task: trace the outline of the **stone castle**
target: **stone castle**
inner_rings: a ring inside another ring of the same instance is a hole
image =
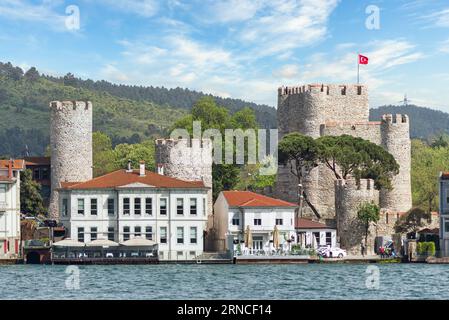
[[[411,143],[409,133],[409,120],[407,115],[384,115],[380,121],[369,121],[369,104],[367,87],[363,85],[337,85],[311,84],[303,86],[285,87],[278,88],[278,107],[277,111],[279,135],[279,139],[290,132],[297,132],[316,138],[325,135],[341,135],[345,134],[365,139],[382,146],[394,157],[400,166],[399,174],[393,178],[391,190],[375,190],[372,180],[363,180],[358,186],[352,180],[342,181],[336,181],[331,171],[323,165],[313,169],[304,184],[304,188],[310,200],[316,207],[324,223],[338,228],[341,243],[343,248],[345,242],[349,243],[353,240],[347,239],[349,234],[354,231],[350,226],[356,215],[357,206],[363,201],[373,201],[379,204],[383,213],[402,213],[408,211],[412,206],[410,170],[411,166]],[[296,177],[291,174],[289,168],[279,166],[276,188],[276,196],[294,202],[298,202],[298,190]],[[304,216],[315,217],[309,208],[305,208]]]

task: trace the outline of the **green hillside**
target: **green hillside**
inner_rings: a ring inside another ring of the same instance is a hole
[[[94,129],[104,132],[110,136],[115,143],[126,142],[136,142],[165,134],[165,130],[181,117],[187,113],[187,111],[166,106],[162,107],[153,103],[145,101],[136,101],[115,97],[107,93],[102,93],[81,88],[75,88],[40,78],[33,80],[25,79],[13,80],[0,74],[0,154],[10,156],[22,156],[27,144],[30,154],[36,155],[43,154],[49,140],[49,102],[53,100],[91,100],[94,107]]]

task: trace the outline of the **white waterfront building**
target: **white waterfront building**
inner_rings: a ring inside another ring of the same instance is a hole
[[[223,191],[219,195],[214,205],[213,226],[215,234],[215,250],[236,250],[239,243],[242,252],[249,251],[250,253],[263,251],[265,252],[273,250],[273,234],[275,227],[279,230],[279,243],[281,248],[285,250],[289,250],[291,245],[296,242],[295,221],[295,212],[297,205],[292,203],[258,194],[250,191]],[[252,238],[252,246],[247,248],[244,241],[245,233],[249,226]],[[228,240],[228,236],[232,237],[234,246],[235,247],[231,248]]]
[[[173,178],[145,170],[145,166],[142,162],[139,170],[119,170],[85,182],[78,183],[74,182],[62,183],[59,193],[60,222],[67,228],[69,237],[85,243],[102,238],[121,243],[134,238],[145,238],[158,244],[160,260],[192,260],[203,253],[204,241],[204,233],[207,221],[207,189],[202,181],[190,182]]]
[[[24,170],[24,160],[0,160],[0,259],[17,257],[20,253],[20,171]]]

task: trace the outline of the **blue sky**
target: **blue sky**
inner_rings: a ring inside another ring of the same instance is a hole
[[[70,72],[83,78],[104,79],[117,83],[189,88],[228,97],[238,98],[275,106],[278,86],[312,83],[356,83],[358,51],[370,57],[370,65],[361,67],[361,81],[370,87],[370,106],[399,102],[406,92],[412,102],[449,112],[449,2],[445,0],[386,1],[336,0],[193,0],[189,1],[177,0],[160,1],[149,0],[0,0],[0,61],[9,61],[25,68],[36,66],[41,72],[58,75]],[[365,11],[370,4],[380,8],[380,29],[368,29],[365,23],[369,15]],[[72,15],[69,5],[75,5],[79,10],[80,21],[79,29],[67,29],[67,17]]]

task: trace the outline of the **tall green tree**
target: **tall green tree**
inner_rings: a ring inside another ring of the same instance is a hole
[[[20,188],[20,208],[22,213],[35,216],[42,215],[47,215],[47,211],[44,205],[42,197],[40,193],[41,185],[32,179],[32,171],[28,169],[21,173],[20,180],[21,185]]]
[[[376,223],[379,221],[380,217],[380,210],[379,206],[372,202],[363,202],[359,207],[357,213],[357,217],[359,221],[363,224],[365,235],[365,247],[367,247],[367,244],[369,232],[369,228],[371,223]]]
[[[97,131],[93,133],[92,139],[93,141],[93,159],[94,167],[93,169],[94,177],[100,176],[115,170],[116,166],[114,160],[115,155],[112,148],[112,143],[110,138],[106,134]]]
[[[297,132],[293,132],[283,137],[278,146],[278,150],[279,164],[290,167],[290,171],[297,179],[298,184],[302,191],[299,192],[302,194],[298,201],[301,213],[303,205],[303,199],[312,210],[317,217],[321,217],[318,211],[308,198],[306,192],[302,187],[304,183],[304,179],[309,175],[311,170],[319,165],[319,149],[316,142],[313,138],[301,134]]]
[[[190,114],[180,119],[172,126],[171,131],[175,129],[185,129],[191,134],[193,134],[193,121],[200,121],[202,132],[209,129],[216,129],[220,131],[222,140],[222,164],[218,163],[213,163],[212,167],[213,185],[213,197],[215,200],[221,191],[235,189],[240,185],[241,179],[240,172],[246,166],[235,164],[225,164],[224,160],[226,147],[231,147],[225,143],[225,130],[228,129],[257,129],[258,125],[253,109],[245,108],[231,115],[228,109],[218,105],[212,97],[203,97],[195,103]],[[232,141],[233,150],[235,155],[235,142]]]
[[[373,179],[377,189],[385,188],[386,189],[391,189],[391,178],[399,172],[399,166],[393,156],[380,146],[364,139],[347,135],[339,136],[324,136],[317,139],[317,144],[319,152],[319,160],[327,166],[334,174],[337,179],[347,179],[350,175],[357,179],[364,178]]]
[[[423,141],[414,139],[412,142],[412,147],[411,152],[412,156],[411,163],[411,173],[412,193],[413,205],[423,209],[429,213],[438,210],[438,196],[439,192],[438,187],[438,176],[440,171],[447,171],[449,167],[449,148],[438,145],[433,148],[429,146]]]

